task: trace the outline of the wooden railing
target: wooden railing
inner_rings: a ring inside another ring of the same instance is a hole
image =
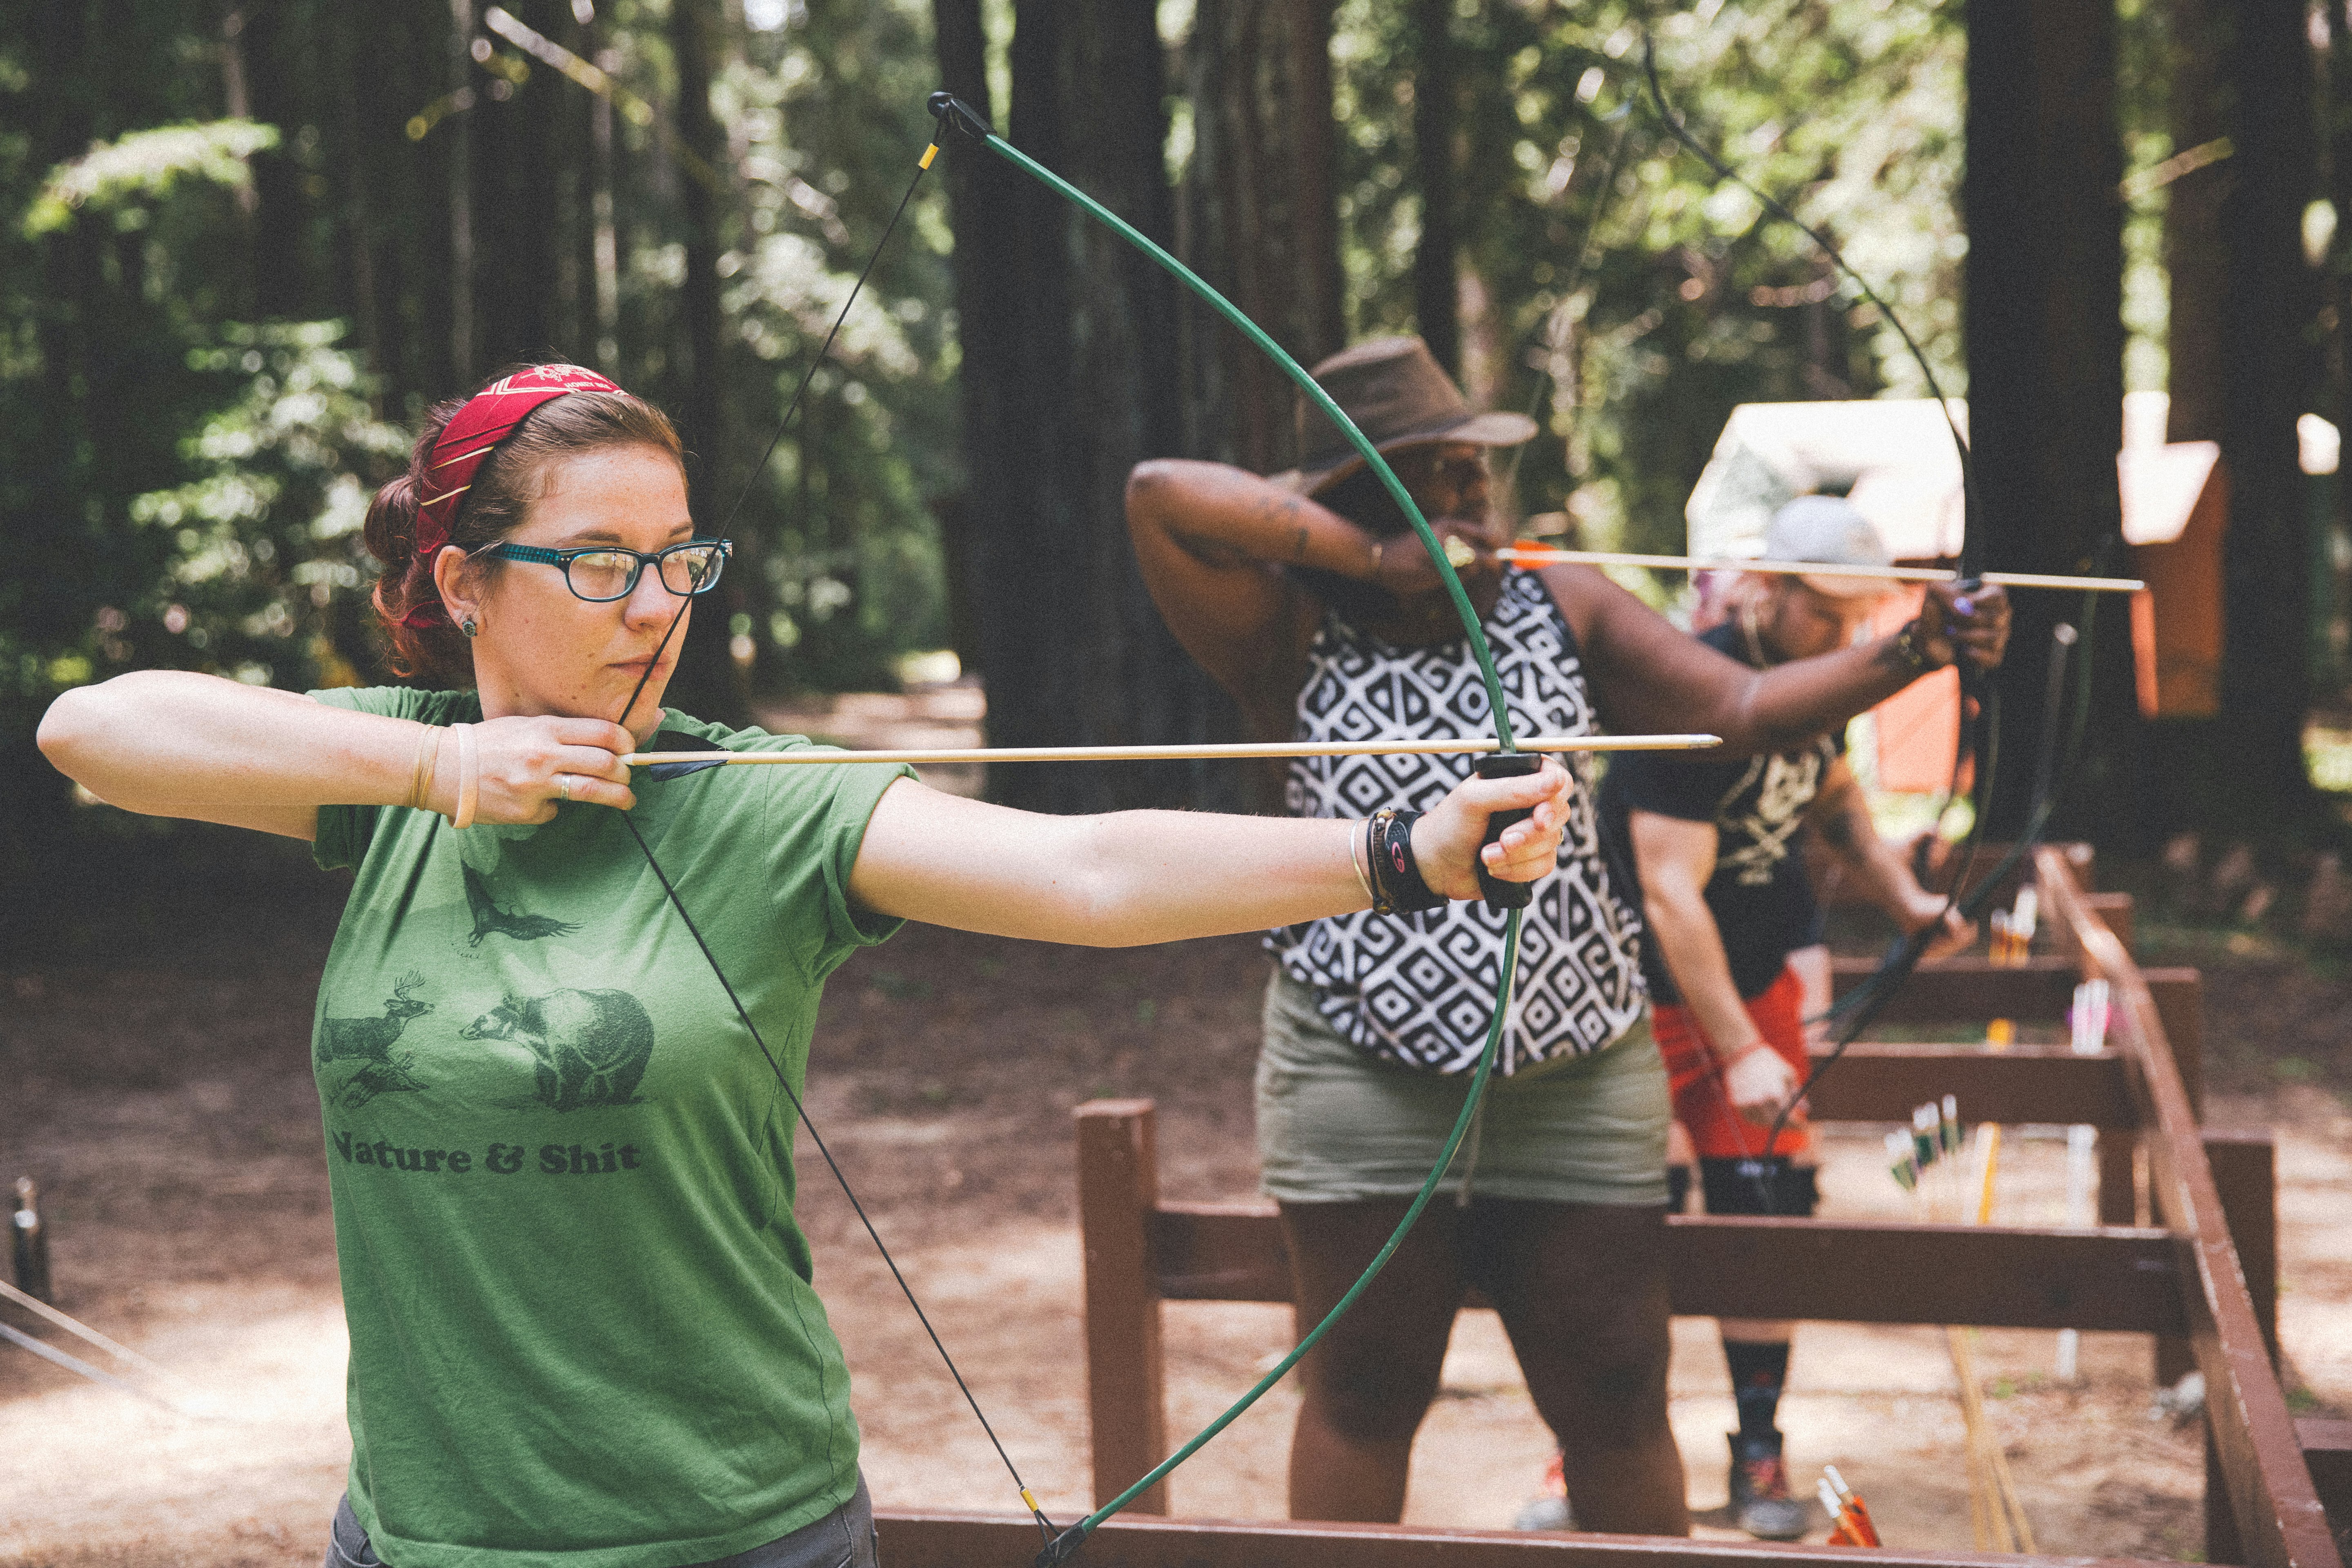
[[[2156,1336],[2156,1373],[2168,1381],[2193,1363],[2208,1381],[2208,1561],[2275,1568],[2342,1568],[2318,1488],[2352,1526],[2352,1423],[2293,1422],[2274,1373],[2276,1274],[2273,1153],[2268,1138],[2204,1134],[2199,1127],[2202,1004],[2194,970],[2140,970],[2128,957],[2129,900],[2084,891],[2081,853],[2043,848],[2032,864],[2059,954],[2014,968],[1966,960],[1922,968],[1883,1017],[1923,1023],[1989,1018],[2062,1020],[2079,980],[2104,976],[2116,992],[2112,1048],[2089,1057],[2025,1047],[1995,1056],[1978,1045],[1858,1044],[1813,1094],[1816,1121],[1906,1121],[1911,1106],[1949,1091],[1979,1121],[2087,1123],[2100,1130],[2099,1226],[2089,1230],[1691,1216],[1668,1220],[1669,1290],[1678,1314],[2136,1331]],[[1288,1258],[1276,1209],[1263,1201],[1165,1203],[1158,1196],[1154,1110],[1148,1100],[1095,1100],[1076,1110],[1094,1490],[1107,1500],[1149,1471],[1168,1451],[1160,1309],[1165,1300],[1291,1300]],[[1233,1568],[1276,1562],[1300,1568],[1559,1563],[1588,1568],[1819,1568],[1862,1564],[1991,1564],[1992,1556],[1594,1535],[1521,1535],[1424,1528],[1163,1521],[1165,1488],[1155,1488],[1087,1542],[1085,1560],[1099,1568]],[[932,1568],[1026,1560],[1038,1541],[1033,1524],[996,1518],[885,1510],[882,1534],[890,1568]],[[1841,960],[1840,983],[1852,984],[1870,965]],[[1933,1278],[1938,1289],[1929,1302],[1906,1282]]]

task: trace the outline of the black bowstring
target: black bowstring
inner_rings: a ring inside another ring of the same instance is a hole
[[[802,405],[817,371],[822,368],[848,314],[929,167],[928,155],[908,185],[798,387],[716,534],[717,541],[726,542],[743,507]],[[645,671],[641,675],[616,722],[624,726],[690,605],[693,595],[680,595],[680,604]]]
[[[1040,1508],[868,1214],[730,980],[632,816],[625,811],[621,817],[676,913],[686,927],[847,1200],[1049,1542],[1057,1529]],[[839,331],[945,137],[942,131],[919,165],[772,434],[715,537],[723,543],[832,349]],[[685,594],[615,723],[624,727],[693,602],[693,593]]]
[[[787,1077],[693,919],[687,910],[673,883],[658,862],[633,817],[625,812],[623,819],[671,904],[699,949],[812,1140],[981,1426],[1026,1500],[1032,1495],[862,1203],[810,1116],[803,1099],[793,1090]],[[1049,1542],[1055,1527],[1033,1501],[1031,1509]]]
[[[1960,727],[1948,799],[1957,793],[1960,760],[1977,752],[1976,809],[1963,843],[1954,855],[1954,872],[1937,918],[1895,943],[1874,973],[1825,1016],[1845,1020],[1828,1051],[1780,1110],[1754,1174],[1766,1215],[1778,1212],[1768,1179],[1779,1158],[1771,1152],[1790,1120],[1822,1078],[1909,976],[1955,910],[1971,921],[2003,876],[2034,847],[2047,813],[2047,800],[1996,872],[1979,886],[1976,895],[1964,898],[1990,804],[1999,751],[2000,689],[1955,654],[1962,685]],[[1962,591],[1973,591],[1981,544],[1972,521],[1975,475],[1971,451],[1924,351],[1899,316],[1824,233],[1739,174],[1692,134],[1665,98],[1655,58],[1654,41],[1644,30],[1643,70],[1654,113],[1666,132],[1717,177],[1747,192],[1769,212],[1804,234],[1892,326],[1922,374],[1956,448],[1962,476]]]
[[[1564,311],[1591,264],[1594,245],[1620,174],[1622,155],[1631,129],[1630,102],[1601,119],[1621,118],[1612,136],[1601,179],[1569,270],[1556,289],[1561,303],[1554,309]],[[1538,374],[1536,387],[1530,397],[1528,416],[1534,420],[1554,379],[1552,366],[1561,351],[1556,346]],[[1529,443],[1514,447],[1500,487],[1506,496],[1515,496],[1516,479]],[[1547,311],[1547,346],[1553,346],[1549,324],[1551,313]]]

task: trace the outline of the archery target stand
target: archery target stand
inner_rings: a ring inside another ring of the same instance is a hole
[[[2077,982],[2105,978],[2115,998],[2107,1048],[2087,1057],[2064,1048],[1857,1043],[1812,1095],[1817,1121],[1904,1123],[1915,1104],[1954,1091],[1978,1121],[2087,1123],[2098,1129],[2100,1225],[2089,1230],[1676,1215],[1667,1221],[1672,1310],[1682,1316],[2134,1331],[2154,1336],[2156,1376],[2167,1384],[2194,1367],[2206,1382],[2206,1562],[2259,1568],[2346,1568],[2333,1531],[2352,1528],[2352,1422],[2294,1420],[2276,1375],[2276,1235],[2271,1140],[2200,1131],[2201,994],[2194,969],[2141,969],[2130,956],[2130,899],[2087,891],[2088,849],[2042,847],[2032,868],[2058,955],[2003,968],[1968,957],[1922,967],[1883,1016],[1890,1021],[2063,1020]],[[1094,1492],[1099,1504],[1144,1475],[1168,1453],[1160,1304],[1167,1300],[1289,1301],[1289,1273],[1276,1209],[1267,1202],[1163,1203],[1158,1198],[1153,1105],[1148,1100],[1097,1100],[1076,1109]],[[1656,1537],[1165,1518],[1165,1488],[1157,1488],[1093,1533],[1077,1558],[1093,1568],[1979,1568],[2134,1562]],[[883,1509],[877,1512],[889,1568],[966,1568],[1028,1563],[1040,1545],[1034,1522],[1021,1517]],[[1841,988],[1868,973],[1867,963],[1840,960]],[[1937,1279],[1932,1300],[1907,1281]]]

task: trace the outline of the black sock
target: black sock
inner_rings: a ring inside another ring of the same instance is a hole
[[[1726,1341],[1724,1344],[1738,1413],[1739,1435],[1745,1437],[1765,1437],[1774,1433],[1778,1405],[1785,1381],[1790,1351],[1789,1343]]]

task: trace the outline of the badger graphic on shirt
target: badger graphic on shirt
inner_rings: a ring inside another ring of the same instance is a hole
[[[627,992],[565,989],[537,996],[507,995],[497,1006],[464,1027],[460,1034],[468,1040],[494,1038],[524,1046],[535,1060],[535,1089],[537,1102],[557,1110],[632,1103],[654,1047],[654,1028],[646,1010]]]

